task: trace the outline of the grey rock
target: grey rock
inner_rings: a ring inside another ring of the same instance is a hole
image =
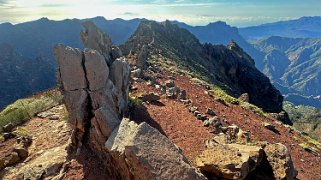
[[[52,115],[47,118],[50,120],[59,120],[59,116],[57,115]]]
[[[169,88],[175,87],[175,84],[173,80],[168,80],[165,82],[165,86]]]
[[[124,119],[118,128],[114,130],[110,138],[106,141],[106,146],[108,150],[118,152],[117,157],[122,156],[126,159],[127,166],[130,167],[130,174],[137,179],[205,179],[205,177],[189,164],[186,158],[182,155],[180,150],[167,138],[158,131],[150,126],[145,122],[138,125],[135,122]]]
[[[215,116],[216,115],[214,111],[210,108],[207,108],[206,113],[207,114],[213,116]]]
[[[264,123],[264,127],[276,133],[280,133],[279,132],[274,125],[268,123]]]
[[[209,122],[210,121],[206,120],[203,122],[203,126],[208,127],[209,126]]]
[[[187,94],[185,90],[181,90],[179,94],[178,92],[178,99],[181,100],[186,100],[187,98]]]
[[[149,53],[148,47],[147,45],[143,45],[141,51],[139,53],[138,58],[136,64],[137,67],[141,69],[145,69],[147,60]]]
[[[95,91],[103,88],[106,87],[107,81],[109,74],[109,69],[106,63],[104,58],[98,51],[89,49],[85,49],[84,53],[85,59],[85,65],[86,75],[89,85],[90,92],[91,91]]]
[[[77,129],[83,132],[85,132],[85,128],[86,122],[87,124],[86,118],[88,115],[87,111],[88,103],[88,95],[86,91],[84,90],[77,90],[73,91],[65,91],[64,94],[64,98],[69,115],[68,122],[72,129]]]
[[[16,135],[11,132],[5,132],[7,133],[2,133],[2,137],[3,136],[5,140],[16,137]]]
[[[250,101],[249,94],[247,93],[243,93],[238,99],[244,102],[249,102]]]
[[[111,40],[108,36],[108,35],[101,31],[94,23],[90,21],[87,21],[83,23],[84,28],[86,28],[79,34],[81,35],[81,39],[85,47],[88,48],[96,50],[102,55],[104,56],[107,64],[110,65],[112,64],[114,59],[113,60],[111,56],[112,52],[112,44]]]
[[[127,112],[128,108],[127,110],[129,85],[130,68],[125,58],[117,58],[112,64],[110,68],[110,78],[114,85],[118,93],[115,94],[119,94],[117,96],[117,100],[118,98],[117,105],[119,110],[119,114],[123,114]]]
[[[137,78],[141,77],[142,73],[142,70],[139,68],[136,69],[131,71],[131,77],[136,77]]]
[[[194,106],[190,106],[192,107],[189,107],[189,111],[193,113],[198,110],[198,108]]]
[[[208,117],[205,115],[199,114],[196,116],[198,120],[203,120],[201,121],[207,120]]]
[[[112,59],[116,59],[122,57],[123,55],[119,47],[115,46],[112,46],[111,54],[112,58]]]
[[[118,115],[116,110],[116,112],[111,109],[107,107],[101,107],[94,112],[94,118],[91,120],[92,128],[94,128],[98,135],[99,139],[102,139],[103,144],[107,139],[111,133],[120,123],[120,121]]]
[[[76,48],[76,49],[62,45],[63,44],[59,44],[55,46],[53,51],[55,56],[56,57],[59,70],[59,78],[63,80],[62,83],[64,89],[68,91],[77,90],[83,89],[87,87],[85,76],[85,73],[83,67],[83,52],[80,50]]]
[[[196,112],[195,110],[193,114],[195,114],[193,115],[197,117],[200,113],[200,112],[196,110]]]

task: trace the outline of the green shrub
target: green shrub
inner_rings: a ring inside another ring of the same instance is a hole
[[[0,135],[0,143],[4,142],[5,140],[5,139],[1,133]]]
[[[143,94],[144,93],[138,93],[132,94],[134,93],[129,93],[129,99],[130,107],[140,106],[143,102],[141,98],[142,98]]]
[[[24,137],[29,136],[29,133],[27,129],[23,127],[17,127],[15,131],[13,133],[18,136],[26,136]]]
[[[240,102],[239,100],[229,95],[223,90],[220,88],[215,86],[212,90],[209,90],[209,92],[214,98],[214,99],[225,103],[226,104],[239,104]]]
[[[15,126],[23,123],[35,116],[38,113],[46,110],[54,106],[58,105],[61,101],[63,97],[59,91],[57,90],[50,90],[48,91],[43,93],[29,98],[21,99],[18,100],[12,104],[7,106],[1,113],[0,111],[0,132],[2,132],[2,127],[7,124],[11,123]]]
[[[268,117],[268,114],[265,112],[260,108],[254,105],[247,102],[241,101],[240,102],[240,106],[244,108],[245,109],[249,110],[259,115],[266,117]]]
[[[67,122],[69,118],[69,114],[65,105],[63,107],[63,112],[62,110],[63,115],[62,113],[63,119],[63,120]]]

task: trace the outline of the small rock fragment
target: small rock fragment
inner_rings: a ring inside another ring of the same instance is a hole
[[[3,131],[6,132],[11,132],[13,130],[14,126],[12,123],[8,123],[7,125],[3,126]]]
[[[173,80],[168,80],[165,82],[165,86],[169,88],[175,87],[175,84]]]
[[[215,116],[216,115],[214,111],[210,108],[207,108],[206,113],[207,114],[213,116]]]

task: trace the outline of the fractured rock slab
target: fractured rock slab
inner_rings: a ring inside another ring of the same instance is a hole
[[[153,128],[146,123],[136,124],[135,122],[124,119],[118,128],[114,130],[112,134],[105,144],[109,151],[116,151],[126,159],[126,163],[130,168],[130,173],[137,179],[205,179],[205,177],[199,173],[188,162],[186,158],[182,155],[180,150],[166,137],[154,128]]]

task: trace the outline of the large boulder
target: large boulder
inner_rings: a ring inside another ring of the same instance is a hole
[[[62,83],[63,86],[66,91],[69,91],[82,89],[87,87],[87,85],[85,77],[85,72],[83,66],[83,53],[80,49],[74,48],[69,47],[61,44],[59,44],[55,46],[53,51],[57,61],[57,63],[59,66],[59,78],[63,80]]]
[[[294,168],[290,153],[285,145],[278,143],[275,144],[267,144],[264,149],[265,153],[266,153],[267,159],[273,170],[273,172],[275,179],[282,180],[295,180],[298,172]]]
[[[22,165],[15,174],[19,177],[24,177],[24,179],[56,179],[53,177],[56,177],[59,173],[63,165],[66,161],[67,154],[66,145],[62,145],[64,146],[59,146],[48,150],[44,153],[35,158],[31,163],[27,163]]]
[[[126,159],[126,164],[129,168],[130,175],[131,175],[136,179],[205,179],[204,176],[197,172],[197,170],[190,165],[187,160],[178,148],[166,137],[157,130],[146,123],[136,124],[135,122],[123,119],[119,127],[115,129],[109,139],[107,140],[106,145],[109,151],[118,152],[117,157],[123,156],[124,160]]]
[[[259,165],[263,157],[263,150],[261,147],[244,145],[235,144],[231,144],[225,145],[219,144],[212,148],[204,150],[195,160],[198,168],[199,168],[207,173],[214,174],[217,176],[227,179],[245,179],[249,173],[256,169]]]
[[[285,145],[278,143],[274,144],[270,144],[266,142],[251,142],[250,136],[249,132],[241,130],[238,126],[234,125],[222,128],[222,132],[216,136],[205,141],[207,149],[200,154],[196,159],[197,168],[198,167],[208,174],[222,177],[226,179],[282,179],[291,180],[296,178],[297,174],[292,162],[290,153]]]

